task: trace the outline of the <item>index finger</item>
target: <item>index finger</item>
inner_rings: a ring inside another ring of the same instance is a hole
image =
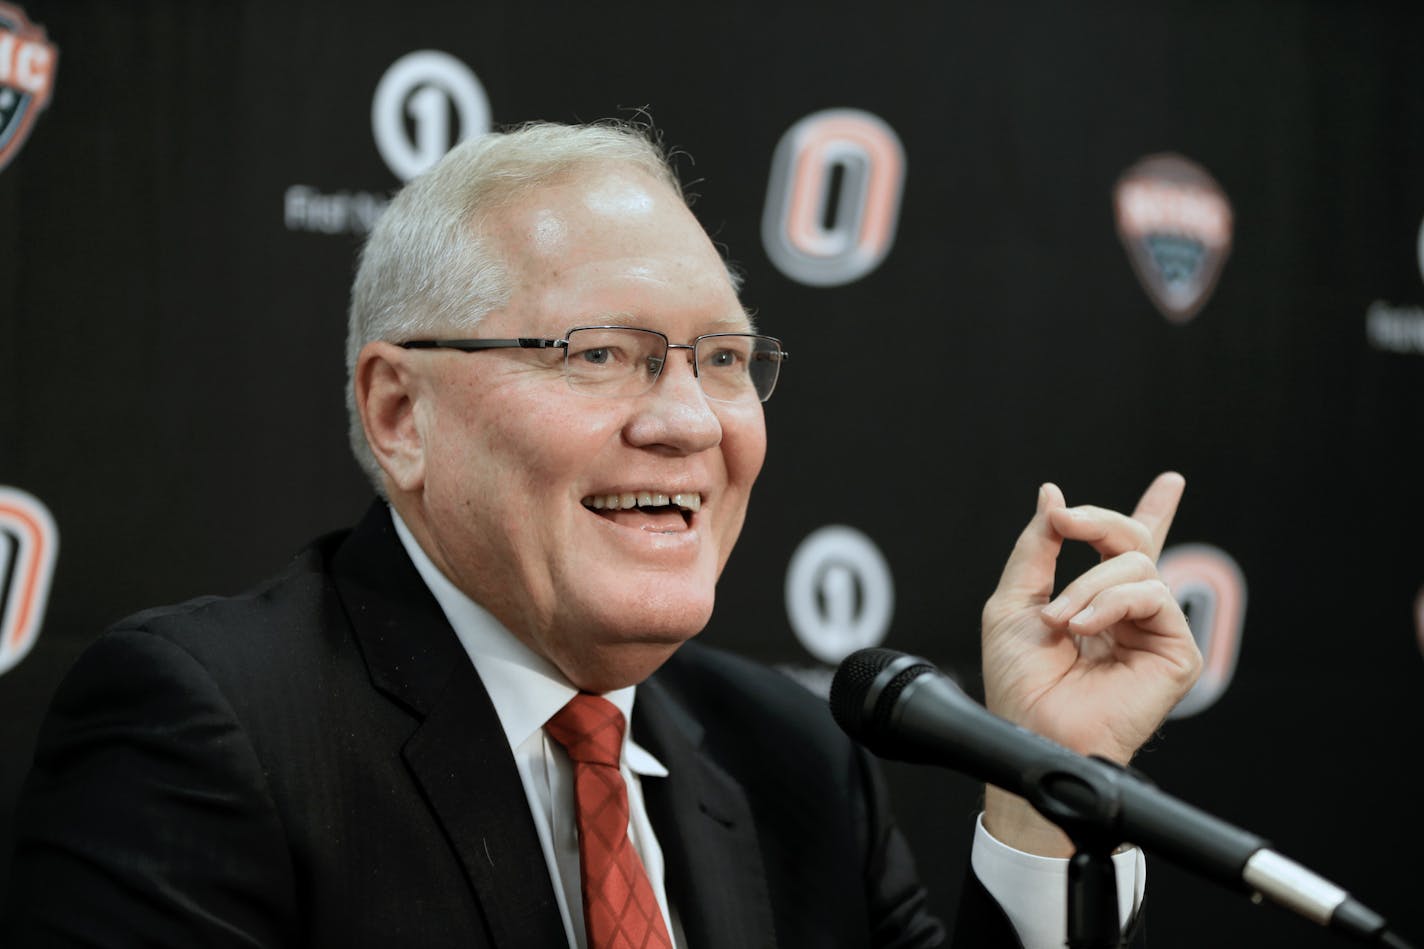
[[[1064,509],[1065,503],[1062,492],[1055,484],[1048,482],[1040,486],[1035,514],[1019,535],[1001,575],[996,593],[1021,596],[1046,598],[1052,593],[1057,559],[1064,538],[1055,530],[1050,517],[1051,512]]]
[[[1161,552],[1185,488],[1185,479],[1179,472],[1167,471],[1158,475],[1145,490],[1131,516],[1148,529],[1151,539],[1151,547],[1144,552],[1155,560]]]

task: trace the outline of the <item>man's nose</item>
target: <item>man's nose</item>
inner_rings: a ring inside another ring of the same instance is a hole
[[[670,348],[660,373],[651,389],[638,399],[638,406],[625,431],[630,443],[640,447],[662,447],[682,453],[691,453],[708,449],[720,444],[722,433],[721,423],[711,402],[703,391],[694,371],[693,354],[690,349]]]

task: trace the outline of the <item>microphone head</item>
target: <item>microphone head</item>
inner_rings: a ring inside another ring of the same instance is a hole
[[[936,671],[934,666],[921,658],[893,650],[881,648],[865,648],[855,652],[842,661],[833,678],[829,698],[832,715],[843,731],[878,754],[884,754],[881,748],[899,695],[910,682],[928,672]]]

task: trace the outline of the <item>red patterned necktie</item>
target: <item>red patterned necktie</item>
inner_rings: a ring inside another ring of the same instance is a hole
[[[643,865],[628,836],[629,808],[627,793],[619,765],[625,722],[619,709],[600,696],[579,693],[545,725],[547,733],[565,749],[575,764],[576,805],[585,925],[589,949],[672,949],[672,943]]]

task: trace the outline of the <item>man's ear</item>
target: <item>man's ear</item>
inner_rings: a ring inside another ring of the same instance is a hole
[[[368,343],[359,354],[353,380],[355,399],[372,452],[389,480],[390,486],[401,492],[417,491],[423,486],[425,461],[423,437],[416,420],[415,408],[418,395],[418,379],[407,357],[407,351],[391,343],[377,341]]]

